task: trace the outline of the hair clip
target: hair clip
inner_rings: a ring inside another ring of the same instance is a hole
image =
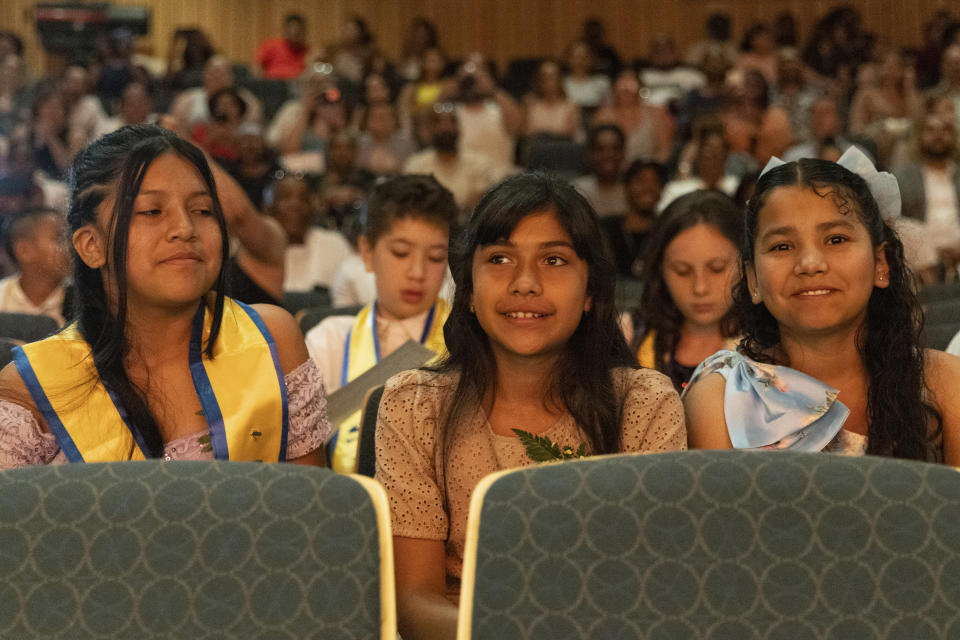
[[[887,219],[901,216],[901,196],[897,179],[891,173],[878,171],[872,162],[858,147],[851,145],[842,155],[836,163],[861,177],[866,181],[870,191],[877,203],[882,218]]]
[[[856,145],[851,145],[838,159],[837,164],[863,178],[877,204],[881,217],[885,219],[900,217],[902,202],[898,182],[891,173],[878,171],[872,161]],[[782,159],[772,156],[760,174],[760,177],[776,167],[786,164]]]
[[[786,164],[786,162],[775,156],[771,156],[771,157],[758,176],[761,177],[768,172],[773,169],[779,166]]]

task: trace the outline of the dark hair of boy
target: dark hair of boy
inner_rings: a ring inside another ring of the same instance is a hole
[[[458,209],[451,192],[440,184],[433,176],[412,174],[389,178],[375,187],[367,203],[367,215],[364,227],[364,235],[371,246],[375,245],[380,236],[388,232],[397,220],[408,217],[421,219],[448,230],[458,217]]]

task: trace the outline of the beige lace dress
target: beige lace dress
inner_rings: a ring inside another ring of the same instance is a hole
[[[449,454],[444,467],[437,431],[458,379],[457,375],[414,370],[398,374],[387,382],[379,410],[376,437],[376,477],[385,487],[390,503],[393,532],[395,536],[446,541],[448,586],[448,597],[455,600],[459,589],[469,502],[474,488],[481,478],[497,470],[533,465],[518,437],[495,434],[480,407],[450,435]],[[623,407],[622,427],[624,451],[649,453],[682,450],[687,447],[683,408],[669,378],[653,370],[621,368],[614,371],[615,388]],[[562,417],[544,434],[554,442],[576,448],[583,442],[591,454],[588,438],[568,414]]]

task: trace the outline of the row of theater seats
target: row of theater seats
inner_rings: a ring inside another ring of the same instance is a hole
[[[56,321],[46,316],[22,313],[0,312],[0,369],[11,361],[13,357],[12,351],[15,346],[24,343],[40,340],[56,332],[59,328]]]
[[[928,347],[936,349],[945,349],[952,338],[960,332],[960,283],[950,283],[930,286],[920,291],[920,299],[923,304],[925,313],[925,339]]]
[[[473,497],[466,546],[459,639],[623,638],[918,639],[960,637],[960,475],[949,467],[897,460],[779,452],[694,452],[637,456],[609,456],[503,472],[482,480]],[[32,468],[0,473],[0,636],[12,638],[176,637],[397,639],[390,524],[386,495],[374,480],[294,465],[148,461]]]

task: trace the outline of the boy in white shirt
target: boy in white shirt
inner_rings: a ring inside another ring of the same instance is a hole
[[[47,315],[63,325],[64,282],[69,274],[70,266],[66,241],[65,221],[57,211],[50,209],[33,209],[17,215],[10,222],[6,235],[6,249],[19,269],[17,273],[0,280],[0,311]]]
[[[327,394],[339,388],[369,369],[410,339],[418,341],[439,355],[444,349],[442,328],[449,310],[447,303],[438,296],[446,273],[450,227],[457,217],[458,209],[452,194],[431,176],[407,175],[392,178],[376,187],[370,197],[364,231],[359,241],[359,251],[368,271],[374,274],[376,282],[376,299],[356,316],[336,316],[327,318],[306,334],[308,349],[323,375]],[[332,465],[337,471],[352,472],[355,463],[359,418],[358,412],[341,424],[330,445]]]

